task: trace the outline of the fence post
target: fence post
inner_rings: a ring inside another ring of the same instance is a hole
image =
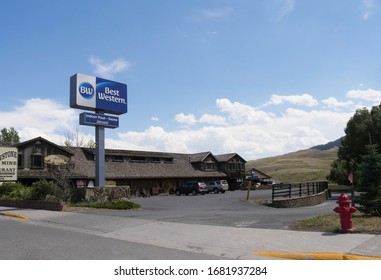
[[[289,184],[289,198],[291,198],[291,190],[292,186],[293,185]]]
[[[303,196],[302,195],[302,183],[299,183],[299,197]]]
[[[272,200],[274,200],[275,195],[275,191],[274,188],[275,190],[275,185],[273,185],[272,188]]]

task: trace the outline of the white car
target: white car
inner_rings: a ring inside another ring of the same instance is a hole
[[[223,193],[228,190],[229,190],[229,188],[228,184],[226,180],[216,180],[212,181],[209,181],[207,184],[208,193],[209,192],[219,193],[219,192]]]

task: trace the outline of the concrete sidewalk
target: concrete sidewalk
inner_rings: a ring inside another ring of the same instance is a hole
[[[85,213],[48,211],[44,210],[20,209],[0,206],[0,214],[8,218],[17,219],[23,222],[37,224],[43,226],[59,228],[65,230],[81,232],[93,235],[174,249],[205,254],[233,259],[381,259],[381,235],[365,234],[343,234],[281,230],[202,225],[167,222],[143,219],[119,217],[109,217],[101,223],[95,215],[89,215]]]

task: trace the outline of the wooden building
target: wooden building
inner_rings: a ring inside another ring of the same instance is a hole
[[[130,186],[132,195],[142,193],[154,195],[162,193],[171,193],[178,186],[189,180],[196,180],[205,181],[217,179],[227,179],[231,188],[235,188],[237,184],[245,178],[245,160],[237,154],[214,155],[210,152],[191,154],[125,150],[105,149],[105,169],[106,185],[125,186]],[[48,155],[60,155],[69,158],[75,165],[71,178],[77,187],[93,186],[95,178],[95,149],[60,146],[40,137],[14,145],[18,148],[18,180],[25,184],[29,184],[41,178],[51,179],[44,160]]]

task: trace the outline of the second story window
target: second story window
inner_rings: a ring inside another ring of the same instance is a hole
[[[228,171],[235,171],[236,170],[236,166],[235,162],[229,162],[228,165]]]
[[[31,155],[30,167],[33,168],[44,168],[44,162],[42,144],[40,141],[37,141],[34,145],[33,149],[33,153]]]
[[[205,165],[205,170],[215,170],[215,163],[213,162],[206,162]]]

